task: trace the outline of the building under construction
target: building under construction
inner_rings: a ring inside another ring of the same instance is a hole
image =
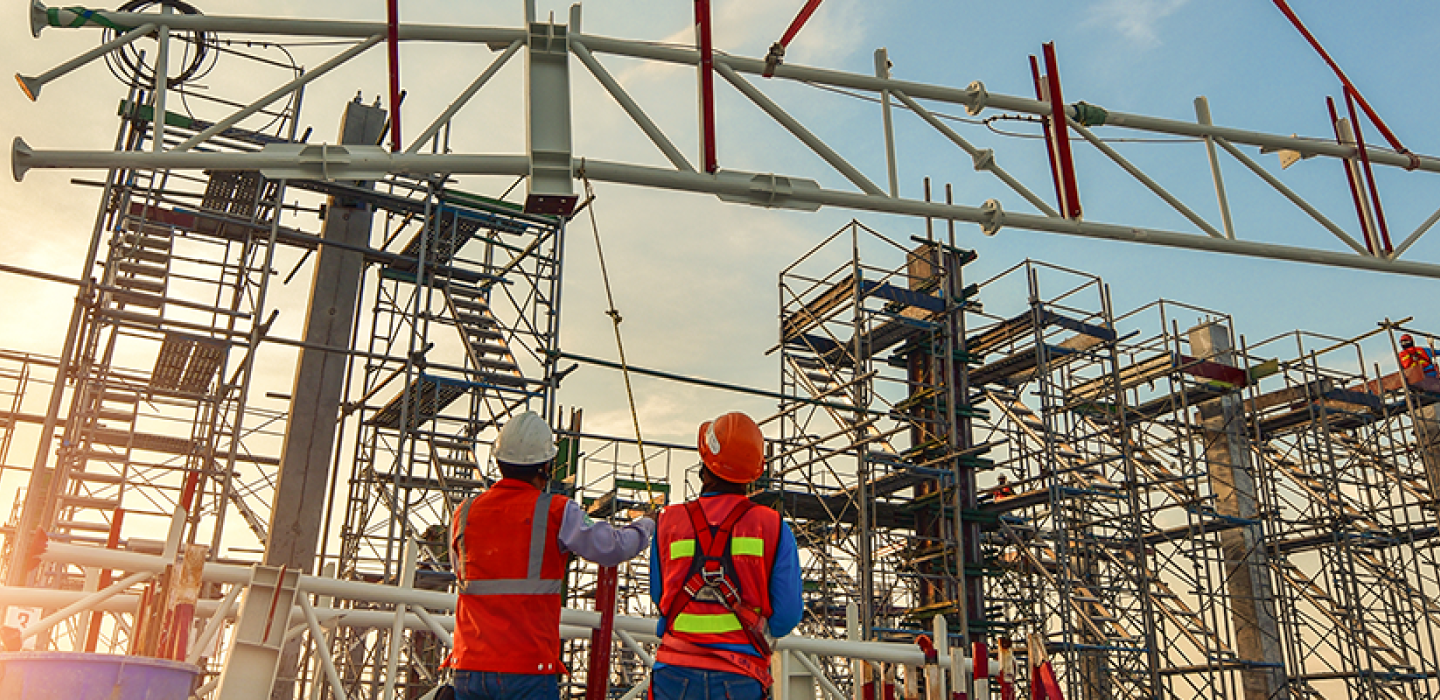
[[[47,355],[0,349],[0,479],[24,486],[5,516],[5,603],[47,621],[26,634],[41,647],[187,660],[203,668],[196,696],[418,697],[438,682],[450,642],[445,603],[455,591],[446,528],[457,506],[499,478],[490,451],[499,427],[518,410],[537,410],[561,436],[552,489],[582,502],[593,518],[625,522],[641,506],[693,496],[694,446],[592,432],[560,387],[574,360],[560,339],[565,239],[587,202],[556,207],[537,170],[522,204],[503,192],[464,192],[449,168],[315,177],[302,154],[294,168],[230,166],[266,152],[303,153],[299,99],[261,109],[262,129],[166,110],[167,83],[130,61],[114,148],[129,164],[108,164],[103,181],[77,181],[99,204],[82,279],[5,269],[78,289],[67,336]],[[1433,337],[1398,321],[1349,339],[1300,331],[1248,339],[1227,313],[1162,299],[1132,310],[1113,309],[1110,283],[1083,271],[1029,259],[987,279],[966,273],[980,252],[956,239],[956,219],[935,215],[916,236],[848,223],[794,261],[778,261],[776,351],[753,362],[779,365],[779,387],[738,387],[621,364],[614,368],[775,399],[774,413],[754,416],[767,435],[767,470],[750,497],[781,512],[800,544],[805,596],[804,638],[912,644],[921,634],[942,635],[961,692],[962,656],[981,655],[1001,638],[1039,640],[1068,698],[1345,698],[1440,699],[1440,415],[1440,379],[1396,364],[1399,336]],[[584,696],[592,644],[609,646],[611,696],[631,700],[643,692],[655,649],[653,633],[623,627],[597,643],[579,621],[614,595],[620,617],[651,618],[648,559],[639,557],[605,585],[593,565],[573,562],[566,579],[566,629],[566,697]],[[796,650],[782,657],[779,695],[875,698],[870,683],[898,683],[936,697],[945,683],[906,662]],[[359,100],[346,104],[337,143],[359,159],[387,136],[388,110]],[[193,620],[173,615],[184,560],[211,567],[192,593]],[[293,352],[293,386],[266,384],[262,347]],[[308,303],[302,332],[289,338],[273,330],[278,307]],[[142,160],[204,142],[208,166]],[[115,13],[108,51],[133,50],[122,30],[138,26]],[[530,52],[565,26],[535,22],[525,29]],[[409,152],[447,157],[437,127]],[[96,590],[110,594],[78,616],[65,606]],[[132,576],[157,555],[172,566],[157,576]],[[999,205],[983,212],[982,228],[1001,225]],[[266,622],[293,604],[298,612],[274,629]],[[238,49],[226,58],[274,66]],[[411,598],[354,593],[387,588]],[[29,154],[24,167],[57,167]]]

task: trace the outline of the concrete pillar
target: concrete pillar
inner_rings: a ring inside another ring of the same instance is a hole
[[[1416,448],[1422,462],[1430,494],[1440,494],[1440,405],[1432,404],[1418,407],[1411,412],[1416,440]],[[1440,501],[1433,506],[1440,511]]]
[[[1262,662],[1268,666],[1241,671],[1241,679],[1245,700],[1279,700],[1287,697],[1284,659],[1266,553],[1262,548],[1263,530],[1258,522],[1220,533],[1230,607],[1236,638],[1236,651],[1241,659]],[[1199,405],[1210,485],[1216,499],[1216,510],[1221,515],[1257,521],[1260,513],[1242,400],[1238,394],[1230,394]],[[1190,348],[1197,357],[1222,364],[1237,366],[1227,327],[1217,323],[1207,323],[1189,330]]]
[[[352,249],[321,245],[318,252],[303,339],[310,346],[301,350],[293,384],[291,408],[286,428],[270,521],[264,564],[309,574],[313,572],[328,491],[328,480],[347,365],[350,360],[348,352],[317,350],[316,346],[350,349],[365,256]],[[373,214],[367,205],[332,197],[328,202],[322,236],[325,240],[363,248],[369,245]],[[374,144],[379,141],[385,126],[385,110],[355,102],[347,104],[341,127],[341,144]],[[293,676],[298,664],[298,644],[290,643],[278,665],[278,677],[271,697],[279,700],[293,698]]]

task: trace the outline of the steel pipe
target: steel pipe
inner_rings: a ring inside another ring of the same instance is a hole
[[[36,101],[43,86],[114,50],[125,46],[155,30],[157,26],[153,23],[147,23],[129,31],[37,76],[31,77],[23,76],[17,73],[15,77],[25,95],[32,101]]]
[[[758,195],[773,206],[797,203],[976,223],[988,227],[1002,226],[1097,239],[1138,243],[1440,279],[1440,265],[1265,243],[1208,237],[1195,234],[1001,211],[997,209],[912,200],[841,191],[767,184],[777,177],[726,170],[714,175],[587,159],[586,171],[591,180],[734,197],[746,201],[756,201]],[[391,154],[378,147],[270,146],[258,153],[159,153],[95,151],[35,151],[17,137],[12,146],[12,170],[18,180],[30,168],[101,168],[259,170],[271,177],[318,179],[373,179],[385,173],[525,174],[529,165],[525,156]],[[330,148],[331,160],[326,161],[325,148]]]

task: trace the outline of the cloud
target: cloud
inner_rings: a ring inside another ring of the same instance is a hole
[[[1083,25],[1111,28],[1130,40],[1139,48],[1149,49],[1160,45],[1161,41],[1158,32],[1158,23],[1187,4],[1189,0],[1102,0],[1090,7],[1089,16]]]

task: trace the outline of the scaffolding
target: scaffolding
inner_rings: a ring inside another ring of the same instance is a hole
[[[30,493],[11,516],[12,529],[27,515],[53,539],[173,553],[185,543],[206,543],[212,559],[226,552],[253,552],[264,546],[283,404],[249,399],[256,341],[267,307],[284,187],[253,172],[208,172],[200,176],[138,169],[110,171],[103,183],[89,183],[103,189],[89,253],[96,265],[81,282],[66,353],[59,358],[11,357],[21,369],[6,373],[8,413],[0,450],[9,450],[17,421],[54,426],[53,437],[42,430],[35,449],[55,453],[55,462],[30,478],[49,498]],[[210,125],[185,115],[166,112],[166,130],[157,135],[153,109],[144,90],[134,89],[119,107],[118,150],[140,151],[161,137],[169,144],[194,135]],[[243,151],[294,138],[293,110],[277,111],[268,133],[231,128],[212,144],[218,150]],[[72,648],[123,650],[131,646],[130,627],[114,617],[96,617],[104,632],[87,634],[84,624],[66,629]],[[23,412],[19,407],[37,366],[65,380],[51,384],[52,400],[47,414]],[[49,585],[68,588],[94,584],[72,580],[64,568],[51,568],[39,574]]]
[[[906,246],[854,221],[830,236],[779,275],[781,398],[778,414],[763,422],[779,424],[757,501],[775,506],[792,525],[802,556],[806,612],[800,628],[805,634],[833,638],[847,634],[846,604],[858,605],[863,634],[876,638],[910,638],[925,631],[935,615],[954,621],[957,636],[983,626],[983,568],[977,548],[961,547],[972,525],[956,515],[974,509],[974,473],[989,466],[969,440],[968,419],[976,415],[966,391],[961,310],[971,290],[964,289],[959,270],[975,256],[932,238],[915,238]],[[831,674],[846,679],[850,669],[830,668]]]

